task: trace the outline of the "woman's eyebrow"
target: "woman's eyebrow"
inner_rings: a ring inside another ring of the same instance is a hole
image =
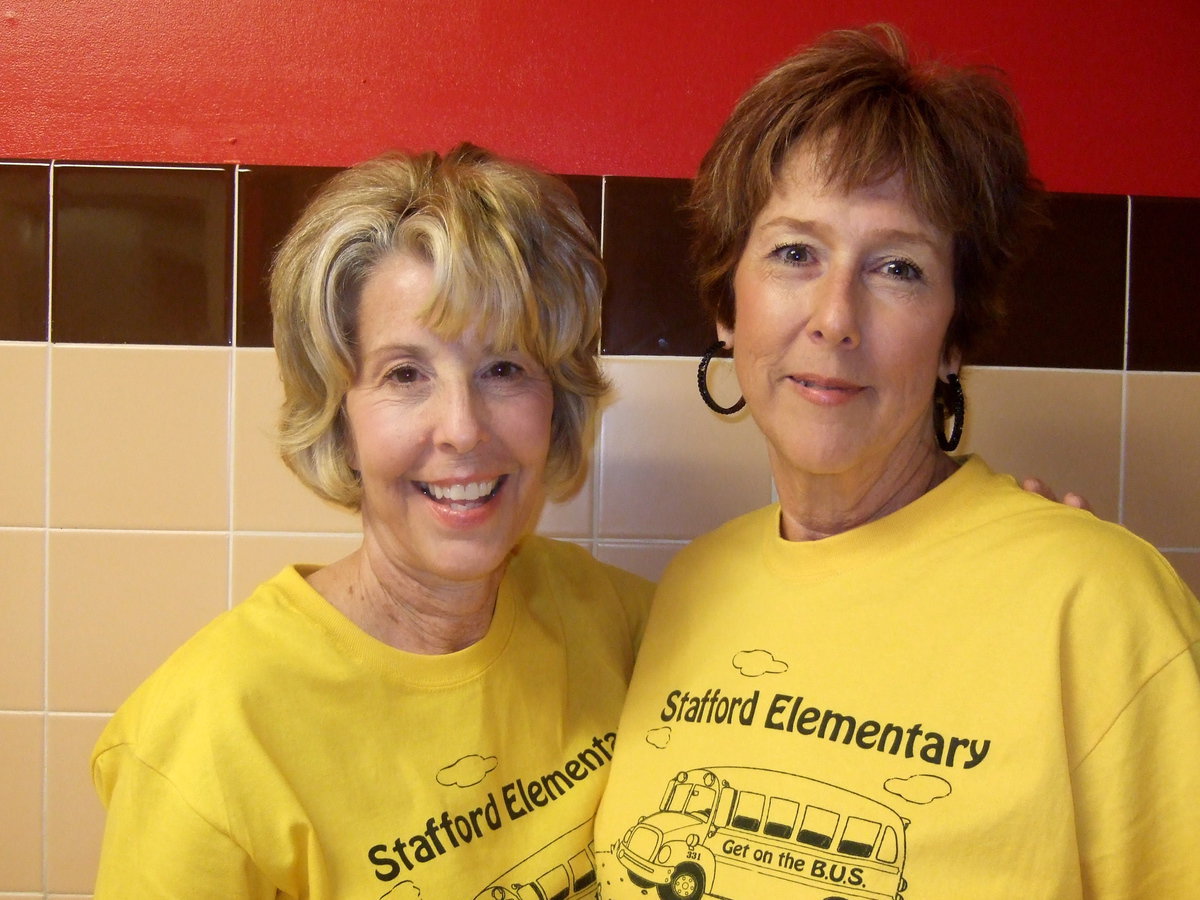
[[[892,243],[915,245],[922,245],[934,250],[939,244],[939,240],[936,234],[902,229],[881,229],[870,233],[874,237]]]
[[[800,219],[785,215],[781,215],[756,225],[758,230],[767,230],[782,229],[803,231],[820,229],[820,223],[814,220]]]
[[[931,248],[936,248],[940,241],[935,233],[898,228],[882,228],[867,232],[874,239],[894,243],[913,245],[921,245]],[[828,227],[818,220],[803,219],[782,215],[759,224],[756,230],[767,231],[786,231],[807,232],[819,235]]]
[[[377,367],[388,363],[393,360],[404,358],[422,361],[429,355],[420,345],[404,343],[384,343],[376,346],[360,348],[360,359],[363,366],[369,368]]]
[[[425,355],[425,351],[420,345],[405,343],[384,343],[371,347],[367,348],[367,355],[399,355],[420,357]]]

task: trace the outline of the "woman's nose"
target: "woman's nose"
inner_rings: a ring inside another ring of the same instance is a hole
[[[806,330],[813,340],[832,346],[840,346],[852,349],[859,345],[861,338],[858,303],[859,284],[852,274],[834,271],[828,273],[813,286],[813,306]]]
[[[459,453],[467,453],[487,439],[486,412],[477,391],[471,386],[443,385],[438,391],[434,399],[432,414],[433,438],[437,445]]]

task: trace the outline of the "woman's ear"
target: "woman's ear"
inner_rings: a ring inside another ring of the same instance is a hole
[[[726,349],[732,349],[734,344],[734,329],[720,322],[716,323],[716,330],[718,339],[725,345]]]
[[[938,378],[942,381],[946,381],[949,374],[959,374],[962,363],[962,356],[961,351],[956,347],[948,348],[944,355],[938,370]]]
[[[339,414],[339,420],[338,425],[342,447],[342,455],[348,467],[357,474],[360,470],[357,451],[345,404],[345,398],[343,398]]]

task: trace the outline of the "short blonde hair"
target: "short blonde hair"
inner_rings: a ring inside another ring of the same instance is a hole
[[[400,251],[431,263],[435,292],[422,321],[448,340],[481,325],[496,345],[528,352],[547,372],[554,394],[546,483],[551,490],[570,484],[581,470],[597,401],[608,388],[597,359],[600,302],[606,280],[595,241],[570,190],[558,179],[465,143],[445,154],[388,154],[338,173],[315,196],[279,248],[271,274],[270,289],[275,344],[285,395],[279,426],[279,445],[283,460],[307,486],[326,499],[356,511],[361,505],[361,481],[348,463],[343,400],[355,378],[357,309],[362,286],[383,259]]]

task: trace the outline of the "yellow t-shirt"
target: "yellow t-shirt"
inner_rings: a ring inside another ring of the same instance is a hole
[[[648,582],[595,561],[579,547],[531,536],[518,547],[503,579],[491,628],[481,642],[443,657],[400,652],[367,636],[312,589],[297,569],[290,567],[193,637],[132,695],[108,725],[93,754],[93,777],[108,814],[96,900],[290,898],[337,900],[490,897],[493,884],[568,880],[585,891],[594,881],[591,821],[610,768],[615,728],[650,595]]]
[[[1156,551],[1115,525],[1024,492],[973,458],[942,485],[900,511],[852,531],[815,542],[787,542],[779,536],[779,507],[752,512],[692,544],[669,566],[656,597],[620,725],[620,743],[595,830],[604,900],[644,897],[643,888],[668,884],[680,899],[708,895],[737,900],[810,897],[927,900],[1033,900],[1037,898],[1154,898],[1200,896],[1200,605]]]

